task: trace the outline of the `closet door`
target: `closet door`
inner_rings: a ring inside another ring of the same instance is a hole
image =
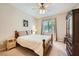
[[[67,37],[66,42],[66,50],[68,55],[72,55],[72,45],[73,41],[72,43],[73,39],[72,37],[74,36],[72,36],[73,32],[72,29],[73,31],[73,21],[72,16],[72,12],[70,12],[67,17],[66,24],[66,32],[67,30],[66,35],[67,36],[66,39]]]

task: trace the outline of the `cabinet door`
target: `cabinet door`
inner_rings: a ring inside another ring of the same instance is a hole
[[[73,26],[72,22],[73,24],[72,19],[72,14],[69,14],[67,19],[66,22],[66,26],[67,36],[70,38],[72,38],[72,34],[73,30],[72,31],[73,27],[71,26]]]
[[[70,38],[72,38],[73,27],[72,16],[72,15],[68,18],[70,19],[69,24],[69,30]]]

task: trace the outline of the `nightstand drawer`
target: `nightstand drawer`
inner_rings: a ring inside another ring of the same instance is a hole
[[[14,43],[8,43],[7,46],[15,46],[16,44],[16,42],[12,42]]]
[[[14,43],[7,45],[7,48],[11,48],[16,47],[16,44]]]
[[[10,39],[12,40],[7,40],[7,49],[10,49],[16,47],[16,40],[14,39]]]

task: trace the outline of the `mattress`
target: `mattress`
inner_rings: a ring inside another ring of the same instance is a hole
[[[17,43],[24,47],[28,48],[32,50],[36,53],[41,56],[43,56],[43,39],[45,39],[45,42],[49,42],[48,41],[51,37],[47,35],[23,35],[25,36],[21,36],[17,38]]]

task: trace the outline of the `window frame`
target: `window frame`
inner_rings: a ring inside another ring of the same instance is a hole
[[[46,21],[52,21],[53,24],[53,20],[54,19],[55,21],[55,18],[47,18],[43,18],[41,24],[41,34],[46,34],[46,35],[54,33],[52,32],[54,31],[48,32],[47,33],[43,31],[43,22]],[[53,26],[52,24],[52,29],[53,27]]]

